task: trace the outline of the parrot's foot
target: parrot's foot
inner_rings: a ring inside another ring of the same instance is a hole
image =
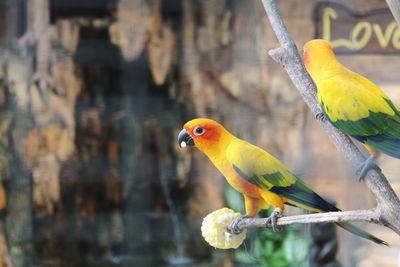
[[[234,219],[231,223],[229,227],[229,231],[233,234],[239,234],[243,231],[239,226],[241,221],[244,219],[252,218],[252,216],[248,215],[243,215]]]
[[[266,227],[270,227],[275,232],[280,232],[281,230],[281,229],[277,224],[277,219],[282,217],[282,210],[278,208],[277,207],[267,219],[266,223]]]
[[[321,111],[322,112],[317,113],[315,116],[315,118],[319,121],[323,122],[327,121],[327,118],[325,114]]]
[[[362,181],[364,181],[365,177],[370,169],[374,169],[378,171],[382,171],[381,170],[375,163],[377,156],[371,155],[358,167],[356,174],[357,172],[359,179],[360,183]]]

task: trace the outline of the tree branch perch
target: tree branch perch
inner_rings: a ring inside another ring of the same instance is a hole
[[[375,209],[365,210],[334,212],[293,216],[279,218],[277,224],[282,226],[297,223],[314,223],[329,222],[360,221],[384,225],[400,235],[400,201],[384,175],[380,171],[370,170],[365,179],[367,185],[374,195],[377,201],[377,206]],[[271,50],[269,54],[276,62],[280,63],[287,72],[291,80],[310,109],[315,116],[321,112],[320,106],[317,100],[316,86],[307,72],[293,40],[287,30],[280,16],[275,0],[262,0],[263,5],[272,27],[280,44],[282,47]],[[349,137],[345,135],[326,121],[320,121],[321,125],[337,148],[344,156],[347,162],[356,170],[365,160],[365,151],[363,152],[355,145]],[[265,227],[266,219],[251,218],[247,218],[238,224],[240,229],[252,227]]]
[[[370,209],[372,210],[360,210],[348,211],[332,212],[290,216],[279,218],[277,222],[277,226],[285,226],[295,224],[324,223],[342,222],[349,221],[368,222],[372,223],[381,224],[378,216],[376,210]],[[247,218],[248,217],[241,219],[238,225],[239,229],[243,229],[253,227],[268,227],[266,218],[255,218],[253,217]]]

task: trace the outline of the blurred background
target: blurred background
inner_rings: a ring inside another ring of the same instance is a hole
[[[237,250],[220,251],[210,247],[202,238],[200,230],[202,218],[212,211],[227,206],[243,213],[242,197],[227,186],[222,176],[197,149],[178,149],[177,135],[185,121],[197,117],[209,117],[219,121],[236,135],[266,149],[284,162],[318,192],[345,210],[375,207],[375,200],[364,183],[358,183],[356,177],[316,122],[282,68],[267,56],[267,51],[279,46],[259,0],[0,0],[0,267],[39,266],[297,266],[356,266],[360,267],[399,266],[400,239],[397,235],[383,227],[364,225],[371,232],[390,243],[392,247],[381,247],[328,225],[287,227],[281,234],[259,229],[250,231],[246,243]],[[371,79],[383,88],[396,103],[400,105],[400,32],[384,0],[359,0],[323,1],[279,0],[278,5],[288,28],[300,50],[306,41],[315,37],[329,39],[345,65]],[[382,156],[379,163],[395,190],[400,193],[400,165],[398,160]],[[288,209],[287,214],[304,212],[298,209]]]

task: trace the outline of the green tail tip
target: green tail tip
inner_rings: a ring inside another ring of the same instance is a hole
[[[358,236],[366,239],[378,244],[387,246],[389,247],[390,245],[385,241],[377,237],[350,223],[344,222],[340,223],[336,223],[337,225],[350,232]]]
[[[384,246],[390,247],[389,243],[386,242],[386,241],[379,239],[375,237],[376,239],[377,240],[372,240],[372,241],[381,245],[386,245]]]

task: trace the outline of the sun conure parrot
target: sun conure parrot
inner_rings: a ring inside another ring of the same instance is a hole
[[[327,202],[306,185],[303,181],[296,176],[280,161],[267,152],[260,148],[236,137],[229,132],[220,124],[210,119],[199,118],[187,122],[184,126],[178,137],[178,142],[180,147],[195,146],[207,156],[216,167],[225,177],[230,185],[244,196],[246,213],[245,217],[252,216],[256,216],[261,209],[266,209],[271,206],[276,207],[269,219],[269,223],[271,224],[274,231],[278,231],[277,224],[277,218],[281,217],[284,209],[284,205],[287,204],[308,210],[314,212],[320,212],[339,211],[339,209]],[[341,222],[338,225],[351,232],[359,236],[380,244],[386,244],[386,242],[349,223]],[[233,232],[237,231],[232,227]]]
[[[400,158],[400,111],[384,92],[376,85],[366,78],[344,67],[336,58],[333,50],[329,43],[324,40],[316,39],[306,43],[304,47],[304,62],[307,70],[310,74],[316,85],[318,90],[318,100],[322,109],[322,117],[326,117],[332,124],[346,134],[363,143],[366,147],[370,154],[369,158],[359,167],[358,171],[360,180],[365,177],[369,169],[374,168],[378,168],[374,162],[381,152],[396,158]]]

